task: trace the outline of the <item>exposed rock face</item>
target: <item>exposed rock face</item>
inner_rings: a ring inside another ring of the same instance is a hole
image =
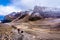
[[[17,20],[22,19],[30,12],[28,11],[24,11],[26,12],[19,12],[15,13],[17,12],[13,12],[10,14],[6,15],[3,21],[1,22],[4,23],[10,22],[16,19],[19,19]]]
[[[47,18],[60,18],[60,10],[57,8],[58,9],[52,8],[45,7],[35,6],[33,12],[34,13],[39,13],[42,17]]]
[[[15,19],[19,17],[19,19],[21,19],[25,17],[24,15],[29,14],[30,16],[30,18],[36,19],[40,20],[38,19],[49,18],[60,18],[60,10],[51,8],[45,7],[35,6],[33,10],[32,9],[32,13],[31,11],[26,11],[22,12],[24,11],[20,12],[12,12],[12,13],[5,16],[5,21],[4,19],[2,23],[4,23],[4,21],[9,22],[10,22]]]
[[[12,13],[5,16],[3,21],[1,22],[3,23],[7,22],[5,23],[10,22],[14,19],[15,19],[15,16],[16,12],[12,12]]]
[[[4,23],[0,24],[0,40],[23,40],[24,36],[22,33],[23,33],[23,31],[19,29],[15,28],[11,25],[3,24]]]

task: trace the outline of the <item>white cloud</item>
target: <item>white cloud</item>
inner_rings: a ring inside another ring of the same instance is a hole
[[[14,11],[18,11],[23,10],[31,9],[36,5],[44,6],[53,7],[60,7],[60,0],[55,1],[57,0],[11,0],[12,3],[10,5],[6,6],[0,6],[0,15],[5,15],[10,13]]]
[[[10,6],[0,6],[0,15],[6,15],[12,12],[17,12],[22,10],[19,9],[14,8],[16,7]]]
[[[57,0],[14,0],[12,1],[14,6],[24,9],[30,9],[34,7],[36,5],[44,6],[51,7],[59,7],[60,5],[60,0],[55,1]]]
[[[36,5],[44,6],[49,3],[47,1],[49,0],[13,0],[12,2],[12,6],[13,5],[19,8],[26,9],[31,9]]]
[[[38,0],[36,3],[35,0],[13,0],[12,3],[13,5],[19,8],[21,8],[25,10],[26,9],[32,9],[35,5],[39,4]]]

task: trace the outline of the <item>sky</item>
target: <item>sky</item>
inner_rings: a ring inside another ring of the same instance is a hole
[[[12,12],[19,12],[24,10],[33,9],[34,6],[36,5],[40,6],[53,7],[60,8],[60,0],[0,0],[0,15],[6,15]]]

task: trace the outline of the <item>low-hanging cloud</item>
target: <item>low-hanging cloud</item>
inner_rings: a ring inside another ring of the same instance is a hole
[[[0,15],[6,15],[12,12],[16,12],[21,11],[19,8],[19,10],[14,7],[10,6],[0,6]]]

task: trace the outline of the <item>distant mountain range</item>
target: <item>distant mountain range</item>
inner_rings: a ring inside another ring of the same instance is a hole
[[[15,19],[20,18],[18,20],[25,17],[28,13],[31,19],[33,17],[37,18],[35,17],[42,18],[60,18],[60,8],[51,8],[47,7],[35,6],[34,9],[25,11],[17,12],[13,12],[5,16],[1,15],[0,16],[0,20],[4,20],[1,22],[5,23],[3,22],[10,22],[14,20]]]

